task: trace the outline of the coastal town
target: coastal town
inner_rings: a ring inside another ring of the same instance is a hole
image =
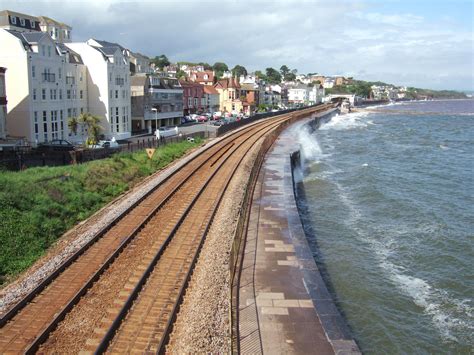
[[[472,255],[472,187],[473,127],[472,17],[460,0],[457,7],[435,2],[427,8],[406,0],[368,4],[364,1],[246,0],[175,1],[24,1],[12,0],[0,8],[0,353],[79,354],[127,353],[142,354],[261,354],[472,353],[472,291],[469,285]]]
[[[232,68],[219,61],[214,64],[181,62],[171,63],[165,55],[150,58],[120,44],[90,37],[86,42],[74,42],[71,26],[45,16],[36,16],[4,10],[0,12],[0,39],[2,46],[0,57],[0,146],[5,149],[16,146],[35,146],[60,139],[76,145],[87,142],[87,127],[77,124],[77,118],[81,115],[95,116],[100,123],[100,138],[117,141],[194,121],[215,121],[215,125],[224,124],[230,120],[245,118],[256,113],[317,104],[331,99],[336,94],[346,94],[353,106],[359,100],[402,100],[408,97],[408,88],[379,83],[372,85],[342,76],[323,75],[317,73],[301,74],[283,64],[279,70],[272,68],[251,73],[239,64]]]

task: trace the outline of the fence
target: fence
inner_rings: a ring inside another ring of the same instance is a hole
[[[58,166],[88,162],[94,160],[107,158],[114,154],[122,152],[135,152],[147,148],[156,148],[171,143],[175,143],[183,141],[189,137],[196,138],[205,138],[205,132],[195,132],[195,133],[170,137],[163,137],[159,141],[152,137],[138,139],[134,142],[129,142],[122,144],[115,148],[87,149],[79,149],[72,151],[52,151],[42,152],[34,149],[11,151],[0,151],[0,168],[16,171],[32,167],[45,166]]]
[[[238,121],[232,122],[219,127],[216,131],[216,138],[232,130],[242,126],[256,121],[265,118],[271,117],[288,113],[310,108],[315,107],[322,104],[317,104],[315,105],[299,108],[290,109],[273,112],[258,113],[254,115],[249,118]]]

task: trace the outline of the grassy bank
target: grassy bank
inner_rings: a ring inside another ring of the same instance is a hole
[[[0,284],[4,283],[33,264],[59,237],[78,222],[85,219],[145,177],[162,168],[183,155],[190,149],[199,145],[201,141],[197,139],[195,143],[185,142],[173,144],[157,149],[150,163],[144,151],[135,153],[117,154],[110,158],[73,166],[32,168],[22,172],[0,172]]]

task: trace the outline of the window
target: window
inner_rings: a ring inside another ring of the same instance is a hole
[[[125,99],[126,95],[126,94],[125,90],[122,90],[122,98]]]
[[[48,141],[48,136],[47,131],[48,133],[47,116],[47,111],[43,111],[43,125],[44,141]]]
[[[36,26],[36,25],[35,21],[31,20],[30,19],[31,28],[35,28]]]
[[[50,89],[50,100],[53,100],[53,89]]]
[[[66,98],[69,100],[71,99],[71,90],[68,89],[67,92]]]
[[[38,140],[39,138],[39,129],[38,116],[38,112],[36,111],[34,111],[34,128],[35,136],[35,140]]]
[[[62,89],[59,89],[59,100],[62,100]]]
[[[16,22],[16,17],[12,16],[9,18],[11,19],[11,23],[16,25],[17,21]]]
[[[36,89],[33,89],[33,100],[36,100],[37,98],[37,96]]]
[[[109,98],[110,97],[112,100],[113,96],[113,90],[110,90]]]
[[[80,90],[80,99],[83,99],[83,90]]]
[[[64,139],[64,119],[63,110],[60,110],[60,125],[61,139]]]
[[[44,55],[45,57],[46,53],[45,45],[41,45],[41,53],[43,57]]]
[[[119,116],[119,107],[116,107],[116,132],[120,132]]]
[[[62,70],[60,67],[58,70],[58,78],[61,79],[62,77]]]
[[[35,78],[35,74],[36,70],[35,71],[35,67],[33,64],[32,69],[32,77]]]
[[[42,100],[46,100],[46,89],[42,89]]]
[[[57,139],[59,138],[58,133],[58,120],[57,110],[55,110],[50,112],[51,120],[51,127],[52,139]]]
[[[20,17],[20,22],[21,26],[25,26],[25,19],[21,18]]]
[[[115,98],[118,99],[118,92],[120,91],[116,90],[115,91]]]
[[[80,72],[80,80],[82,83],[83,79],[83,74],[84,73]]]

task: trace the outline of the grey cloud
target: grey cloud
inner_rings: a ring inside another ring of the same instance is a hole
[[[75,40],[85,40],[91,37],[118,42],[132,50],[152,56],[164,53],[172,60],[204,61],[211,63],[224,60],[229,66],[240,64],[251,70],[264,69],[271,66],[277,68],[284,64],[301,72],[314,72],[351,75],[363,79],[388,81],[396,84],[438,88],[468,89],[473,83],[472,59],[473,55],[472,34],[458,31],[455,23],[447,21],[441,27],[439,23],[430,23],[420,14],[408,14],[404,13],[382,14],[375,4],[366,0],[344,1],[272,1],[266,0],[244,1],[137,1],[119,2],[115,1],[57,2],[46,1],[20,2],[0,0],[0,7],[36,15],[45,15],[72,25]]]

